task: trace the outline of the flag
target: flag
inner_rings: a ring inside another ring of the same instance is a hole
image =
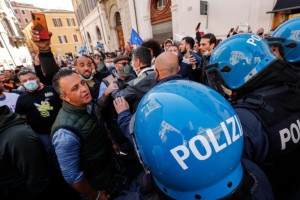
[[[99,49],[103,49],[103,47],[99,41],[97,41],[97,46]]]
[[[86,52],[86,43],[84,43],[82,47],[79,51],[79,53],[83,53]]]
[[[132,27],[132,30],[130,38],[130,43],[133,44],[140,45],[144,42],[143,41],[134,29]]]

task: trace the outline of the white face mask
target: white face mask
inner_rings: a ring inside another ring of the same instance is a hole
[[[110,67],[114,67],[114,63],[113,62],[112,62],[105,63],[106,67],[109,68]]]
[[[190,64],[190,62],[188,58],[186,58],[183,56],[182,62],[188,64]]]
[[[151,63],[155,63],[154,62],[156,58],[157,57],[153,57],[151,61]]]
[[[83,77],[82,75],[78,73],[80,76],[84,81],[88,81],[93,79],[93,76],[92,75],[88,78]]]
[[[207,50],[201,55],[206,56],[207,56],[211,53],[209,52],[211,51]]]
[[[23,82],[23,86],[24,86],[26,90],[31,91],[35,91],[39,86],[37,82],[37,80],[30,80],[28,81],[24,83]]]

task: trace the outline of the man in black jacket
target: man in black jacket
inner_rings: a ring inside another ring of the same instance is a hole
[[[12,199],[16,200],[23,199],[43,199],[49,183],[49,178],[47,173],[45,156],[43,153],[43,147],[39,139],[30,127],[25,125],[26,124],[25,120],[21,118],[16,114],[10,111],[10,109],[6,106],[2,106],[0,109],[0,199]]]

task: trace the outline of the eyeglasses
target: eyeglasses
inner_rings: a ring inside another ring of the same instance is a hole
[[[123,63],[118,63],[116,64],[124,66],[128,64],[128,62],[121,62]]]

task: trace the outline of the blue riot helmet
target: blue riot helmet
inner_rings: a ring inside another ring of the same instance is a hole
[[[299,17],[292,19],[285,22],[276,28],[276,29],[272,34],[271,38],[268,39],[270,43],[275,42],[280,42],[284,49],[284,57],[287,62],[291,63],[295,63],[300,61],[300,17]]]
[[[258,36],[253,34],[237,34],[225,40],[216,47],[213,53],[210,58],[209,65],[206,66],[205,69],[208,85],[219,92],[224,93],[224,90],[229,88],[232,91],[236,91],[241,89],[245,87],[248,83],[252,82],[254,78],[260,75],[260,73],[277,60],[277,59],[271,52],[268,44],[265,40]]]
[[[242,184],[244,175],[241,160],[243,145],[243,134],[240,121],[231,105],[217,92],[210,88],[201,84],[195,82],[184,80],[170,81],[157,86],[149,91],[142,99],[135,114],[133,138],[139,157],[145,168],[151,174],[156,184],[162,193],[173,199],[217,199],[232,195]]]

